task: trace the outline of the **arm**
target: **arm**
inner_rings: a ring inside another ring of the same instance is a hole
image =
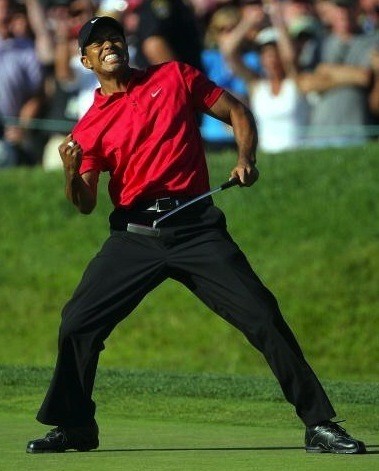
[[[307,73],[301,74],[298,78],[298,83],[301,90],[305,93],[313,91],[319,92],[321,93],[337,87],[350,86],[362,87],[364,88],[369,86],[371,76],[370,69],[365,67],[342,64],[322,63],[316,69],[314,73]]]
[[[375,50],[371,56],[371,62],[373,82],[369,97],[369,106],[370,110],[375,116],[379,116],[379,51]]]
[[[35,42],[37,54],[41,62],[45,64],[50,64],[53,60],[53,56],[54,46],[52,38],[47,26],[47,18],[41,3],[37,0],[25,0],[25,5],[31,28],[35,36]]]
[[[299,73],[295,48],[292,40],[289,34],[287,25],[285,21],[282,2],[275,0],[263,0],[269,14],[269,17],[274,28],[276,28],[279,34],[278,47],[279,53],[285,70],[288,75],[296,79]]]
[[[225,91],[210,109],[208,114],[232,126],[238,148],[238,152],[237,165],[231,170],[231,178],[235,177],[239,178],[242,186],[251,186],[259,178],[259,172],[255,166],[256,162],[256,153],[258,141],[257,129],[254,117],[247,107],[231,95]]]
[[[82,160],[82,151],[78,143],[74,141],[70,133],[59,147],[59,151],[64,167],[66,181],[65,184],[65,192],[67,199],[75,205],[82,214],[90,214],[96,206],[97,200],[97,188],[99,173],[98,171],[90,171],[80,175],[79,171]],[[75,142],[73,147],[67,146],[70,141]]]
[[[234,73],[242,78],[247,82],[253,82],[259,79],[259,75],[245,65],[242,58],[241,52],[241,48],[248,32],[257,25],[261,18],[255,16],[255,14],[241,20],[237,26],[230,32],[226,33],[221,37],[219,39],[219,46],[220,50],[228,64]]]
[[[26,131],[33,120],[39,116],[44,100],[43,82],[42,75],[42,69],[36,58],[36,56],[28,52],[22,56],[23,67],[23,72],[25,79],[25,87],[29,85],[29,98],[24,101],[19,111],[17,123],[5,126],[4,133],[7,140],[16,144],[20,143],[24,140]]]
[[[346,64],[331,64],[325,63],[319,65],[316,70],[320,74],[328,79],[330,87],[337,86],[349,86],[347,85],[362,87],[366,87],[369,85],[371,76],[369,67],[358,66]]]
[[[67,19],[63,16],[56,19],[56,39],[54,63],[55,67],[55,76],[58,82],[64,83],[71,82],[75,81],[75,75],[70,65],[71,53],[71,46],[69,34],[69,25]]]

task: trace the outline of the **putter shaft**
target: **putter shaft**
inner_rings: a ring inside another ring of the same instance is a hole
[[[133,233],[154,237],[158,237],[160,234],[160,229],[156,227],[160,222],[182,210],[187,207],[195,203],[220,191],[227,189],[238,184],[239,180],[238,178],[233,178],[224,183],[218,187],[213,189],[186,202],[174,209],[168,212],[159,218],[153,221],[152,227],[139,224],[132,223],[128,223],[127,227],[127,231]]]

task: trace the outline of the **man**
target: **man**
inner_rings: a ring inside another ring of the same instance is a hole
[[[246,107],[191,66],[176,62],[151,67],[143,71],[129,68],[128,51],[121,25],[110,17],[94,18],[84,25],[79,36],[83,65],[97,75],[101,87],[95,93],[94,104],[59,148],[65,170],[67,198],[83,213],[90,214],[96,206],[96,190],[100,171],[110,171],[109,193],[115,208],[110,217],[111,234],[98,254],[89,265],[72,298],[63,309],[56,369],[49,390],[37,416],[41,423],[58,426],[43,438],[28,442],[27,451],[32,453],[64,451],[68,449],[89,450],[98,447],[98,429],[95,419],[95,404],[91,398],[99,355],[104,341],[116,325],[130,313],[146,294],[168,278],[180,281],[218,314],[242,331],[251,343],[265,355],[285,394],[306,426],[306,449],[313,452],[364,453],[364,444],[352,438],[337,424],[330,421],[335,412],[317,378],[305,360],[292,333],[282,317],[274,297],[253,272],[246,259],[227,232],[224,214],[209,199],[184,210],[161,224],[158,238],[126,231],[128,222],[150,225],[163,212],[209,189],[206,162],[196,119],[197,111],[209,113],[233,126],[238,148],[237,163],[229,175],[239,180],[241,186],[250,186],[259,178],[255,163],[257,135],[253,117]]]
[[[358,0],[328,0],[328,12],[327,21],[330,31],[321,41],[320,63],[312,74],[306,78],[304,92],[312,92],[312,110],[310,120],[310,136],[316,146],[335,146],[358,145],[364,143],[368,137],[367,127],[370,123],[370,116],[368,104],[372,80],[370,65],[370,59],[372,51],[379,46],[379,36],[374,34],[366,34],[362,32],[358,22]]]
[[[35,136],[27,130],[31,121],[39,116],[43,101],[43,72],[41,64],[38,59],[32,39],[13,37],[11,28],[14,5],[11,0],[0,0],[0,64],[1,76],[0,99],[0,111],[4,119],[4,133],[0,140],[0,166],[31,165],[36,164],[37,157],[34,151],[35,145]]]

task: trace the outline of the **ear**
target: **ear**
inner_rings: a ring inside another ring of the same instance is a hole
[[[86,55],[82,55],[84,56],[81,56],[81,62],[85,68],[92,70],[93,68],[91,62]]]

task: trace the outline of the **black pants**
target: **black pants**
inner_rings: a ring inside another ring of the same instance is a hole
[[[83,425],[92,422],[95,414],[95,405],[91,398],[99,354],[104,347],[103,343],[117,324],[127,316],[151,290],[168,278],[178,280],[186,286],[211,309],[241,331],[253,346],[262,352],[278,381],[287,400],[295,406],[296,412],[307,426],[334,417],[335,413],[326,394],[314,373],[307,363],[295,338],[282,316],[275,298],[252,270],[244,255],[228,234],[223,213],[211,204],[196,209],[184,211],[162,225],[161,236],[157,238],[116,230],[112,232],[100,251],[90,263],[71,299],[63,309],[59,337],[59,347],[56,368],[51,384],[37,417],[43,424],[68,426]],[[143,222],[148,217],[139,215],[133,222]]]

